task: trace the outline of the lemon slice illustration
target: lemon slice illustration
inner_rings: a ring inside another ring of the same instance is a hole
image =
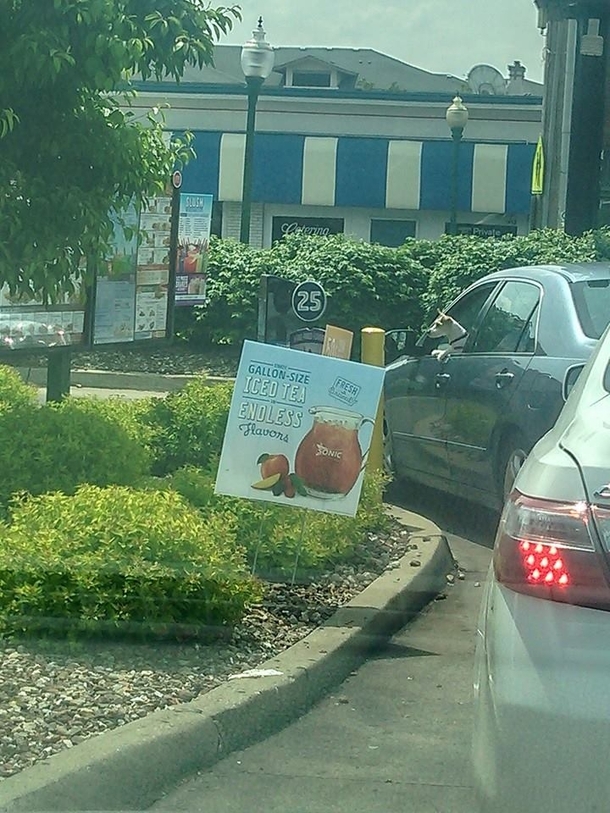
[[[272,488],[280,481],[282,475],[279,473],[277,473],[272,475],[253,484],[252,483],[252,488],[259,490],[264,490]]]

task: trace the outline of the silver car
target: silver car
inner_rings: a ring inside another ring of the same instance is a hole
[[[478,626],[475,678],[474,777],[481,813],[600,813],[610,808],[610,775],[605,762],[610,750],[610,327],[605,333],[575,385],[553,429],[536,444],[517,477],[499,524],[491,569]]]

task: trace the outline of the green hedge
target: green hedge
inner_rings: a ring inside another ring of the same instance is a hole
[[[462,236],[445,236],[435,241],[408,239],[401,248],[393,249],[342,236],[320,237],[295,234],[278,241],[271,249],[257,250],[231,240],[212,239],[209,272],[209,304],[204,307],[178,309],[176,325],[180,335],[196,344],[235,343],[256,337],[259,280],[263,274],[273,274],[296,281],[313,278],[323,284],[329,295],[329,304],[320,326],[330,323],[356,331],[356,341],[361,329],[367,326],[420,329],[436,309],[444,307],[471,282],[495,270],[523,265],[601,260],[610,258],[610,232],[606,229],[573,238],[560,231],[548,229],[517,237],[506,236],[500,239]]]
[[[572,237],[561,231],[548,229],[533,232],[526,236],[512,237],[508,236],[500,239],[463,236],[457,237],[445,236],[434,244],[432,253],[425,255],[426,261],[430,262],[430,272],[427,289],[423,299],[426,316],[430,316],[438,308],[446,307],[464,288],[489,273],[508,268],[540,264],[579,262],[589,262],[608,257],[604,233],[588,234],[580,238]],[[416,255],[425,248],[413,243],[412,248]]]
[[[260,586],[247,572],[242,552],[236,543],[236,528],[224,514],[202,515],[174,491],[137,490],[121,487],[81,486],[73,496],[51,494],[17,500],[11,505],[8,522],[0,526],[0,617],[6,620],[20,618],[25,629],[29,619],[69,619],[93,624],[98,621],[223,625],[232,624],[241,618],[248,604],[260,598]]]
[[[320,324],[336,324],[359,333],[361,327],[391,325],[397,322],[420,323],[423,317],[422,297],[426,289],[427,271],[420,263],[411,259],[408,253],[349,239],[341,235],[326,238],[298,235],[291,235],[276,243],[272,249],[256,250],[233,241],[213,238],[211,242],[208,286],[209,304],[202,308],[178,309],[176,327],[180,335],[198,344],[221,343],[238,343],[247,338],[256,339],[259,283],[262,274],[274,274],[299,282],[309,278],[319,280],[329,295],[328,308]]]

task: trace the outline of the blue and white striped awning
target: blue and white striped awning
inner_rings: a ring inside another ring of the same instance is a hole
[[[255,140],[254,161],[253,201],[263,203],[417,210],[449,210],[453,144],[450,140],[420,141],[362,137],[309,137],[290,134],[258,133]],[[477,143],[464,140],[460,146],[458,209],[464,212],[522,214],[529,212],[531,175],[535,145],[522,143]],[[198,156],[184,170],[184,192],[212,193],[219,201],[241,201],[245,139],[244,133],[199,132],[195,134],[194,147]]]

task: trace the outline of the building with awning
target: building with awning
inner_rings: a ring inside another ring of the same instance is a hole
[[[476,65],[465,78],[430,73],[369,49],[331,48],[276,48],[274,72],[264,84],[258,103],[253,169],[251,244],[266,247],[283,235],[299,229],[320,235],[341,232],[388,245],[400,245],[406,237],[436,238],[446,231],[449,215],[453,144],[444,113],[457,93],[468,107],[469,119],[459,151],[458,227],[461,232],[499,236],[506,233],[526,233],[529,227],[532,163],[541,128],[542,86],[526,79],[526,69],[518,61],[509,67],[507,77],[490,65]],[[192,130],[197,158],[184,167],[183,191],[213,194],[215,200],[214,231],[226,237],[239,237],[245,144],[246,99],[239,46],[219,46],[215,50],[215,68],[189,69],[180,84],[169,81],[136,83],[138,93],[133,108],[166,107],[167,128],[173,131]]]

